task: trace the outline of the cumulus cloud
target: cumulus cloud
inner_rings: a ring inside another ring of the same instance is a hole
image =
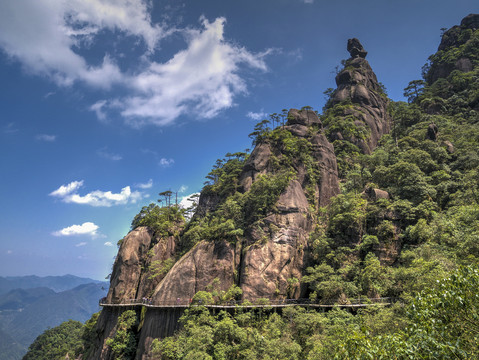
[[[159,39],[165,35],[161,26],[152,26],[147,3],[141,0],[74,0],[64,1],[32,0],[0,1],[0,46],[11,56],[20,60],[28,71],[49,76],[60,85],[70,85],[75,81],[80,80],[95,86],[108,88],[111,84],[123,81],[123,76],[119,68],[107,54],[100,65],[94,66],[74,50],[88,45],[93,41],[96,34],[105,29],[139,37],[146,43],[147,48],[151,51]]]
[[[146,183],[140,183],[135,186],[141,189],[148,189],[152,187],[153,185],[153,181],[152,179],[148,179],[150,180]]]
[[[112,242],[108,242],[110,241],[106,242],[105,241],[104,245],[110,247],[114,246],[113,245]]]
[[[66,203],[73,203],[93,206],[96,207],[110,207],[116,205],[122,205],[130,203],[135,203],[143,198],[143,194],[138,191],[131,191],[130,185],[121,189],[120,193],[114,193],[110,191],[106,191],[106,192],[98,190],[82,195],[78,194],[77,190],[83,185],[83,180],[81,181],[74,181],[69,184],[60,186],[57,190],[53,191],[49,195],[59,198]]]
[[[55,141],[56,139],[56,135],[43,134],[39,134],[35,136],[36,139],[40,141],[51,142]]]
[[[183,185],[179,188],[178,193],[183,193],[187,191],[188,187],[189,186]]]
[[[91,222],[86,222],[80,225],[73,225],[54,232],[51,234],[58,237],[66,236],[83,235],[95,236],[97,235],[97,231],[99,228],[99,226]],[[79,245],[77,246],[81,246],[83,245]]]
[[[38,0],[0,1],[0,47],[11,57],[20,61],[27,72],[46,76],[61,86],[71,86],[80,81],[95,88],[111,89],[114,84],[116,89],[121,88],[126,96],[119,98],[112,96],[97,100],[90,107],[100,120],[105,121],[109,112],[119,113],[127,123],[137,127],[146,124],[169,125],[182,115],[194,113],[197,117],[208,118],[216,116],[219,112],[232,106],[236,96],[247,93],[246,83],[240,74],[245,67],[261,71],[268,70],[264,58],[270,51],[255,53],[226,40],[224,36],[225,18],[218,18],[211,22],[202,17],[200,28],[177,29],[153,23],[150,15],[152,2],[148,0],[78,0],[60,1]],[[112,50],[101,58],[93,59],[88,49],[104,40],[105,34],[113,34],[120,47],[123,41],[140,40],[129,56],[136,57],[132,68],[122,70],[117,53]],[[159,48],[159,41],[173,33],[181,34],[186,41],[186,47],[162,62],[155,61],[155,55]]]
[[[212,23],[203,18],[203,29],[189,32],[188,47],[174,55],[170,60],[164,63],[152,62],[146,70],[135,77],[132,82],[138,95],[128,97],[121,104],[121,114],[131,122],[138,124],[146,122],[161,125],[165,125],[170,123],[179,116],[188,112],[193,112],[202,118],[210,118],[215,116],[222,110],[234,105],[233,99],[236,95],[246,92],[246,85],[244,81],[238,74],[240,64],[245,64],[250,67],[265,71],[267,68],[263,58],[268,52],[261,54],[252,54],[244,48],[235,46],[224,40],[224,18],[218,18]]]

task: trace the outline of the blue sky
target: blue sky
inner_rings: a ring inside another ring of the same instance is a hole
[[[402,90],[411,80],[420,78],[421,67],[439,45],[441,28],[456,25],[466,14],[479,12],[477,0],[334,1],[306,0],[190,0],[186,1],[98,0],[0,0],[0,7],[0,186],[1,211],[0,222],[0,276],[36,274],[40,276],[70,274],[102,279],[110,272],[118,241],[128,232],[131,219],[145,205],[157,200],[159,192],[170,189],[184,197],[201,190],[206,175],[216,160],[228,152],[241,151],[251,146],[248,136],[257,121],[274,112],[308,105],[320,111],[324,103],[323,90],[334,86],[334,69],[347,56],[347,38],[358,37],[369,54],[367,58],[392,99],[402,101]]]

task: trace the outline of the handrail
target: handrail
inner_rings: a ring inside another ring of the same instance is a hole
[[[275,307],[298,306],[327,307],[362,307],[374,305],[389,305],[399,300],[399,298],[383,297],[385,298],[349,299],[347,303],[324,304],[317,300],[305,299],[272,299],[260,298],[253,300],[236,300],[211,302],[203,302],[202,300],[182,299],[179,298],[174,301],[155,301],[149,298],[135,299],[127,299],[119,303],[106,302],[107,298],[105,297],[99,300],[99,306],[144,306],[158,308],[162,308],[198,306],[204,306],[212,308],[221,308],[244,307],[250,308],[261,307]]]

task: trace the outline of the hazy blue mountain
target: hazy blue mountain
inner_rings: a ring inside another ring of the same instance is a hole
[[[44,287],[38,287],[40,288],[22,289],[15,289],[10,291],[6,294],[0,295],[0,311],[19,310],[43,297],[53,295],[57,293],[51,289]]]
[[[21,359],[26,352],[28,347],[35,339],[39,335],[49,327],[54,327],[70,319],[83,322],[89,319],[92,314],[100,310],[98,303],[100,298],[106,295],[108,286],[104,283],[96,282],[97,283],[82,284],[72,289],[60,292],[56,292],[46,287],[39,287],[27,289],[14,289],[0,296],[0,360],[12,360]],[[28,282],[23,280],[23,285],[27,286]],[[62,282],[56,282],[57,286]]]
[[[45,287],[53,290],[56,292],[60,292],[71,289],[83,284],[92,283],[107,283],[89,278],[83,278],[67,274],[69,275],[39,277],[34,275],[26,276],[4,277],[0,277],[0,294],[4,294],[14,289],[27,289],[41,287]]]

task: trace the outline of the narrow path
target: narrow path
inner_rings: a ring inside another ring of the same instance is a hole
[[[125,301],[121,303],[107,303],[106,298],[102,298],[98,304],[103,307],[123,307],[142,306],[150,308],[185,308],[202,306],[213,309],[230,309],[241,308],[245,309],[266,308],[282,308],[296,306],[315,308],[358,308],[378,305],[381,306],[388,306],[399,300],[392,298],[388,298],[370,299],[358,301],[353,301],[346,304],[323,304],[311,302],[309,299],[298,299],[270,300],[258,299],[257,303],[238,301],[231,301],[220,304],[202,304],[200,300],[193,303],[179,299],[178,301],[174,302],[157,303],[153,302],[149,299],[133,299]]]

